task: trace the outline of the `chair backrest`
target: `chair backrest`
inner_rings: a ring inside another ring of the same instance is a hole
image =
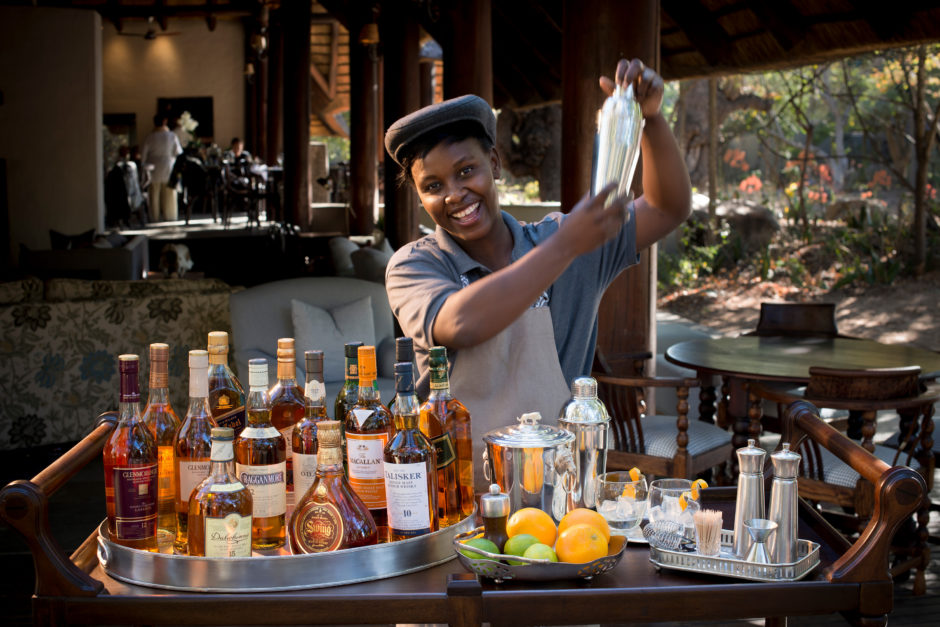
[[[598,396],[606,405],[611,418],[610,427],[614,440],[613,447],[617,450],[632,453],[645,453],[645,448],[641,418],[645,409],[645,404],[643,400],[643,388],[612,383],[606,380],[612,378],[598,373],[594,374],[598,384]]]
[[[922,390],[920,381],[921,369],[916,366],[880,369],[858,370],[849,370],[819,367],[809,368],[810,378],[806,390],[806,397],[810,399],[855,400],[884,400],[916,397]]]
[[[830,336],[834,337],[839,335],[835,318],[835,303],[783,302],[762,302],[759,320],[756,329],[746,335],[803,335]]]

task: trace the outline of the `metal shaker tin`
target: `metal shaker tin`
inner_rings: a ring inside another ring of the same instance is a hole
[[[624,196],[629,193],[640,152],[641,133],[645,123],[640,107],[635,98],[632,84],[625,89],[618,85],[615,89],[613,95],[606,99],[598,114],[592,169],[592,182],[591,195],[595,195],[610,182],[618,182],[618,188],[612,196]]]
[[[490,431],[483,436],[485,448],[483,459],[483,472],[486,480],[498,484],[501,490],[508,495],[512,512],[527,507],[536,507],[552,515],[552,504],[556,489],[576,481],[574,464],[569,447],[576,437],[564,429],[540,423],[541,414],[534,412],[525,414],[518,418],[518,423]]]
[[[574,507],[595,508],[595,490],[597,475],[605,473],[609,433],[610,417],[605,406],[597,397],[597,381],[591,377],[579,377],[572,382],[572,398],[562,407],[558,421],[560,426],[574,434],[573,453],[578,481],[570,500]]]

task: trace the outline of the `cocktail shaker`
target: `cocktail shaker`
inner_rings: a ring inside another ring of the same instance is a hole
[[[610,418],[605,406],[597,397],[597,381],[590,377],[578,377],[572,384],[572,398],[562,407],[559,418],[559,426],[574,434],[575,438],[571,444],[578,482],[568,500],[575,507],[595,508],[597,475],[605,473]]]
[[[772,454],[771,459],[774,469],[774,477],[771,488],[770,510],[769,519],[777,524],[777,530],[767,544],[772,563],[791,563],[797,561],[798,527],[798,475],[801,456],[790,450],[790,443],[783,443],[783,449]]]
[[[734,544],[734,552],[737,557],[743,559],[747,556],[751,541],[746,525],[751,519],[764,519],[764,508],[763,469],[766,452],[756,445],[755,439],[749,439],[747,446],[736,450],[740,469],[737,486],[737,491],[734,526],[733,530]]]
[[[640,107],[634,96],[632,84],[625,89],[618,85],[611,96],[607,98],[598,114],[597,130],[595,139],[591,195],[595,195],[608,184],[614,182],[619,183],[616,193],[611,195],[611,199],[615,196],[625,196],[629,192],[640,152],[640,142],[643,128],[645,124]]]

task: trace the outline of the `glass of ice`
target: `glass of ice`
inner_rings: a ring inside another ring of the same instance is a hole
[[[609,472],[598,475],[596,483],[596,511],[602,515],[608,523],[612,535],[627,535],[639,525],[646,513],[648,501],[648,489],[645,477],[641,474],[638,480],[632,479],[629,472]]]
[[[648,516],[651,523],[663,520],[667,520],[677,522],[683,525],[686,537],[694,537],[694,525],[693,516],[700,508],[699,502],[691,498],[692,482],[685,479],[658,479],[651,482],[649,493],[649,509]]]

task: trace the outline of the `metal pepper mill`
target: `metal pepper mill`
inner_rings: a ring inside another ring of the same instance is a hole
[[[767,544],[772,563],[792,563],[797,561],[798,531],[798,475],[801,456],[791,451],[789,443],[784,443],[781,450],[772,454],[771,459],[774,469],[774,478],[772,482],[769,519],[777,524],[777,530]]]
[[[751,542],[750,536],[746,527],[749,521],[764,518],[764,508],[763,468],[766,454],[764,450],[756,446],[755,439],[749,439],[746,447],[739,448],[736,452],[739,465],[739,472],[733,533],[734,541],[734,554],[741,559],[746,558]]]

